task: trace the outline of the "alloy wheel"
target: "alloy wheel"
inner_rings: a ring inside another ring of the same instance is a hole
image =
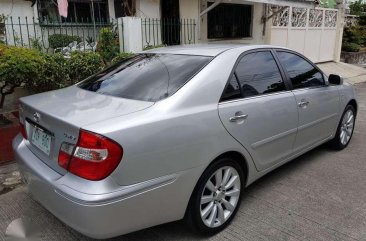
[[[241,184],[240,177],[238,173],[233,167],[229,166],[225,166],[218,169],[208,180],[204,188],[201,196],[200,209],[201,217],[205,225],[212,228],[220,226],[226,222],[232,214],[237,206],[240,195],[241,189]]]
[[[340,140],[342,144],[343,145],[347,145],[347,144],[351,138],[354,126],[354,114],[352,110],[348,110],[344,115],[342,120],[340,134]]]

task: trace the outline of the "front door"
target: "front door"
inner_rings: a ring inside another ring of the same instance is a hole
[[[283,80],[282,76],[270,50],[249,53],[243,56],[239,61],[232,75],[219,104],[219,115],[222,122],[229,133],[246,148],[251,155],[259,172],[284,160],[288,157],[292,155],[292,148],[296,137],[298,118],[297,105],[293,94],[288,88]]]
[[[161,25],[162,43],[166,45],[179,45],[180,43],[180,25],[179,0],[161,0]]]
[[[316,145],[331,137],[334,133],[339,119],[339,92],[337,86],[330,86],[326,84],[323,74],[314,66],[309,62],[297,54],[285,51],[277,51],[277,54],[281,63],[288,74],[290,79],[298,107],[299,117],[298,132],[294,148],[294,153],[303,151]]]

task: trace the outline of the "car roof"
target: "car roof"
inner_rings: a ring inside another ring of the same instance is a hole
[[[216,56],[228,50],[237,49],[242,52],[249,50],[263,48],[278,48],[287,49],[282,47],[269,45],[257,45],[235,44],[194,44],[190,45],[181,45],[165,47],[152,49],[150,50],[144,51],[141,53],[147,53],[170,54],[176,54],[189,55],[212,56]]]

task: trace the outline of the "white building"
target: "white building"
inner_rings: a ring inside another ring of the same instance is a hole
[[[298,51],[315,61],[339,60],[344,16],[343,12],[335,9],[325,9],[317,8],[316,0],[193,0],[131,0],[69,0],[68,18],[58,23],[60,18],[57,12],[56,0],[0,0],[0,13],[13,18],[7,20],[6,35],[9,43],[22,41],[26,46],[31,35],[37,38],[41,36],[47,41],[46,34],[71,32],[73,24],[81,22],[85,24],[78,29],[76,34],[81,35],[81,28],[85,38],[86,33],[95,37],[95,26],[98,27],[110,19],[123,18],[119,20],[118,28],[120,33],[121,49],[127,51],[137,51],[147,46],[162,44],[178,44],[216,42],[262,44],[272,44],[289,47]],[[33,23],[34,17],[36,28],[32,25],[28,26],[38,33],[32,35],[32,30],[26,30],[31,34],[25,34],[25,16],[28,23]],[[124,8],[122,3],[130,3],[130,8]],[[15,32],[17,36],[12,38]]]

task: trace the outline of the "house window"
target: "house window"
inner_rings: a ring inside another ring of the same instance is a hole
[[[208,39],[227,39],[240,38],[251,37],[252,13],[252,5],[236,4],[224,4],[222,3],[217,6],[208,12]],[[212,3],[209,3],[208,6],[212,5]]]
[[[130,16],[135,16],[136,12],[136,1],[132,0],[114,0],[114,4],[115,14],[116,18]]]
[[[61,18],[62,22],[77,23],[92,23],[94,18],[96,22],[108,22],[109,18],[107,0],[92,0],[94,1],[86,0],[68,0],[68,18]],[[60,17],[58,13],[58,10],[56,1],[42,0],[38,0],[38,6],[39,18],[44,21],[51,22],[60,22]]]

